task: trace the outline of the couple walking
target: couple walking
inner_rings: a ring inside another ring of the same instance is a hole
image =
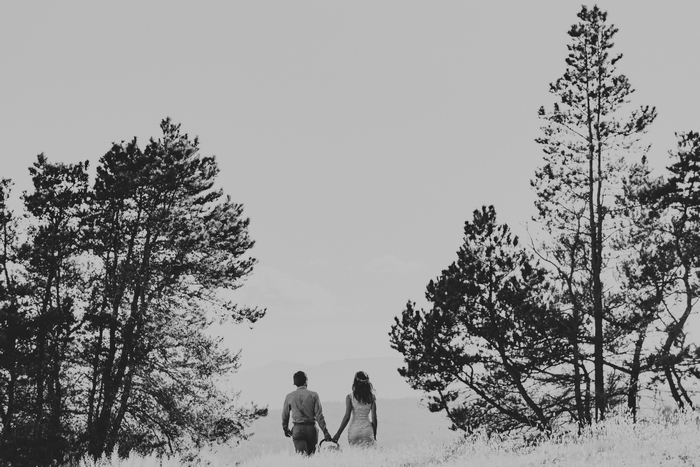
[[[318,439],[318,430],[315,423],[322,429],[326,441],[337,442],[349,421],[348,440],[350,445],[359,446],[371,446],[375,443],[377,430],[376,399],[372,385],[367,374],[361,371],[356,373],[353,381],[352,392],[346,396],[346,411],[336,435],[331,437],[326,425],[319,397],[316,392],[308,390],[308,377],[303,371],[295,373],[293,379],[297,389],[286,396],[282,413],[282,424],[285,436],[292,438],[296,451],[310,455],[315,452]],[[290,413],[294,427],[289,429]]]

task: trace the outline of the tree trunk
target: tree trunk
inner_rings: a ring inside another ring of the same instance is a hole
[[[637,398],[639,390],[639,379],[641,371],[641,353],[645,339],[645,331],[641,331],[635,344],[635,348],[630,375],[630,381],[628,391],[628,406],[633,417],[633,421],[637,422]]]

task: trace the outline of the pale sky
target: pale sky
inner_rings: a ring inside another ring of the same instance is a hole
[[[219,183],[244,209],[255,244],[252,254],[260,261],[245,286],[234,294],[241,303],[268,308],[267,316],[252,327],[221,328],[231,348],[243,348],[243,369],[262,366],[279,359],[313,365],[337,359],[398,356],[389,346],[388,331],[408,300],[423,302],[425,286],[456,258],[464,223],[482,204],[494,204],[501,218],[519,234],[534,211],[529,183],[543,155],[534,139],[540,135],[537,108],[552,101],[547,86],[564,73],[568,30],[580,8],[581,1],[258,1],[0,2],[0,176],[14,179],[16,196],[30,184],[27,168],[42,151],[54,162],[96,161],[116,142],[138,137],[143,147],[150,136],[159,137],[159,121],[169,115],[187,134],[200,136],[202,155],[216,155],[221,168]],[[656,105],[659,115],[649,135],[651,164],[663,168],[676,131],[700,130],[700,1],[632,1],[599,2],[619,31],[615,44],[624,57],[617,68],[628,75],[635,90],[634,103]]]

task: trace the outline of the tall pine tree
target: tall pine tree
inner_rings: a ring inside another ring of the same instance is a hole
[[[607,22],[607,14],[596,6],[591,9],[583,6],[578,14],[579,21],[568,32],[570,39],[565,74],[549,86],[556,100],[551,109],[540,108],[539,115],[544,121],[543,136],[537,139],[544,151],[544,165],[538,170],[532,183],[536,190],[538,214],[536,218],[550,235],[552,241],[549,251],[542,253],[557,271],[561,280],[562,297],[567,299],[575,325],[570,331],[577,403],[583,413],[588,405],[583,395],[589,370],[585,367],[590,353],[593,360],[595,418],[604,419],[606,408],[606,323],[613,311],[606,295],[605,279],[608,272],[609,232],[614,227],[615,199],[622,194],[622,180],[629,167],[624,158],[631,154],[641,158],[645,149],[634,146],[656,116],[655,108],[644,107],[634,110],[629,110],[629,99],[633,90],[626,76],[617,72],[616,65],[622,56],[613,52],[616,28]]]

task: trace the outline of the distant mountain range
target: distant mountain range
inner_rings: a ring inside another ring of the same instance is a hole
[[[302,370],[307,373],[309,380],[309,389],[318,392],[322,403],[345,400],[345,396],[350,393],[354,376],[358,370],[368,373],[378,398],[383,399],[416,398],[423,396],[421,392],[411,389],[404,379],[396,371],[403,363],[400,357],[384,357],[380,358],[351,359],[326,362],[319,365],[306,365],[285,361],[277,361],[263,367],[244,370],[230,377],[231,388],[241,391],[240,402],[251,402],[274,409],[281,408],[286,394],[294,390],[293,375],[296,371]]]

